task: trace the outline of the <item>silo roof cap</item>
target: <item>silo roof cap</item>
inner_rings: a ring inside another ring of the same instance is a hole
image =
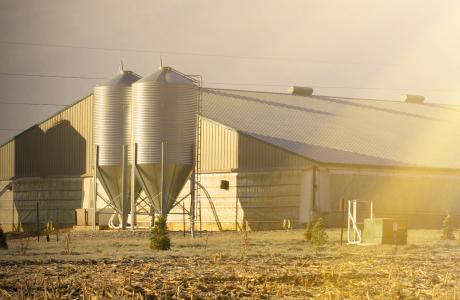
[[[194,84],[192,80],[180,74],[173,69],[169,67],[160,67],[159,70],[139,80],[139,83],[148,81],[151,82],[156,82],[172,84]]]
[[[131,86],[134,82],[138,81],[141,77],[131,71],[127,71],[121,70],[118,74],[106,82],[98,86]]]

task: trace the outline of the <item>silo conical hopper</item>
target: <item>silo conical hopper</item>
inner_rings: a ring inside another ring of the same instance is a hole
[[[133,84],[134,115],[133,128],[134,141],[137,145],[137,176],[139,181],[143,183],[143,187],[151,200],[156,211],[166,216],[173,206],[176,199],[191,173],[193,167],[192,148],[195,143],[199,88],[191,79],[168,67],[162,67],[156,72],[140,80]],[[166,187],[164,192],[166,195],[166,205],[162,208],[161,196],[162,174],[162,142],[165,146],[165,162],[167,166],[165,170]]]
[[[97,175],[99,180],[110,199],[114,207],[121,213],[123,205],[126,209],[128,205],[126,202],[129,197],[129,182],[123,174],[123,170],[124,144],[127,150],[125,167],[129,168],[127,162],[130,162],[132,139],[131,130],[132,126],[131,121],[132,108],[131,91],[131,85],[141,78],[139,76],[130,71],[125,71],[121,70],[118,75],[107,82],[94,88],[94,110],[93,114],[94,118],[94,143],[97,147],[99,151],[97,166]],[[124,179],[126,185],[124,198],[121,193]],[[127,169],[124,174],[129,174],[129,169]],[[127,216],[123,216],[125,220]]]

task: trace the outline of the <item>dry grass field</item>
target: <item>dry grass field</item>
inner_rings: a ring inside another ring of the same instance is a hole
[[[329,240],[325,246],[318,248],[308,245],[303,239],[303,230],[250,232],[246,235],[240,232],[203,233],[201,237],[192,240],[189,236],[183,237],[181,233],[171,233],[172,251],[152,252],[148,247],[148,232],[71,232],[69,241],[66,234],[61,234],[59,243],[53,235],[48,243],[43,236],[38,243],[36,238],[24,239],[9,239],[9,249],[0,251],[0,299],[232,299],[236,298],[259,299],[306,299],[310,298],[327,299],[458,299],[460,295],[460,244],[456,241],[441,241],[439,230],[410,230],[408,244],[404,246],[348,245],[340,246],[338,230],[328,230]]]

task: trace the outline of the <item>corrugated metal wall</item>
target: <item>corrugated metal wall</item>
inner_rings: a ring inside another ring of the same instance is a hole
[[[225,171],[227,172],[238,168],[238,133],[234,130],[202,117],[201,136],[201,170],[204,172],[216,172]]]
[[[0,178],[6,179],[14,176],[18,177],[53,176],[80,176],[91,172],[92,148],[92,95],[90,95],[68,108],[62,111],[45,121],[29,129],[15,137],[14,140],[6,144],[0,148]]]
[[[211,120],[203,118],[201,139],[201,170],[204,172],[229,172],[237,170],[249,171],[254,170],[291,169],[306,169],[314,164],[307,159],[264,142],[256,139],[246,134],[238,132],[232,129]]]
[[[31,128],[17,136],[14,140],[0,148],[0,178],[9,178],[15,175],[21,177],[59,175],[92,175],[92,111],[93,97],[91,95],[38,125]],[[202,125],[202,152],[202,172],[230,172],[234,170],[261,170],[285,168],[304,168],[313,165],[309,160],[256,139],[215,122],[204,118]]]
[[[44,147],[45,157],[43,157],[43,172],[47,174],[60,175],[81,175],[91,172],[92,154],[92,122],[93,96],[90,95],[70,107],[44,122],[39,126],[45,134]]]
[[[30,128],[16,137],[15,138],[15,157],[14,161],[15,169],[15,177],[32,177],[41,176],[41,166],[43,159],[43,139],[44,132],[37,126],[33,126],[35,127]]]
[[[305,158],[267,143],[263,142],[243,133],[239,133],[238,138],[238,169],[241,171],[249,171],[253,170],[257,171],[264,170],[287,169],[305,169],[311,167],[314,163]]]
[[[3,180],[8,179],[14,176],[14,166],[15,152],[14,147],[15,143],[14,140],[13,140],[0,147],[0,180]]]

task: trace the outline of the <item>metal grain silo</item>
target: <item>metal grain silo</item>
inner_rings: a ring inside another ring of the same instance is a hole
[[[107,82],[94,88],[93,124],[93,128],[96,162],[96,175],[111,201],[118,212],[124,211],[127,215],[127,201],[129,193],[128,181],[126,174],[130,174],[127,165],[130,160],[132,140],[131,129],[131,116],[132,112],[131,85],[141,78],[132,72],[120,70],[119,74]]]
[[[156,72],[140,80],[133,84],[133,103],[134,107],[133,120],[133,136],[137,151],[136,156],[137,176],[147,194],[152,201],[156,211],[166,215],[174,205],[175,200],[191,173],[193,164],[192,150],[196,137],[196,128],[198,105],[199,88],[192,79],[169,67],[162,67]],[[162,161],[166,165],[162,173]]]

